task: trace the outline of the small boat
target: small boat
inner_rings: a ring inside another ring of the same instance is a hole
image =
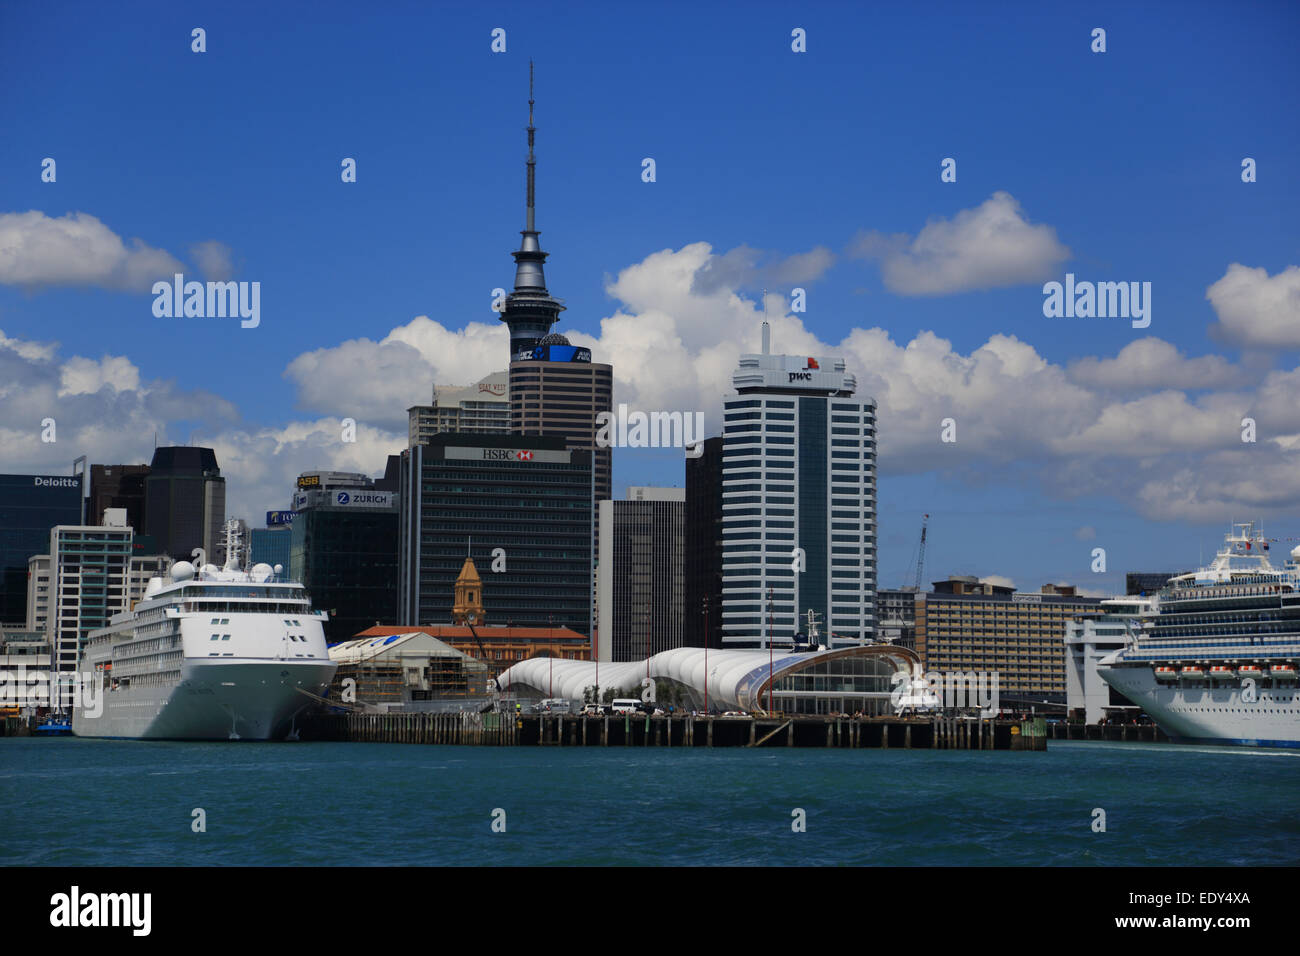
[[[1238,675],[1243,678],[1250,678],[1259,679],[1264,676],[1261,668],[1254,665],[1242,665],[1238,670]]]
[[[1155,669],[1155,676],[1157,681],[1175,681],[1178,677],[1178,672],[1176,668],[1167,666],[1157,666]]]
[[[70,719],[64,716],[51,716],[37,725],[36,734],[46,736],[72,735],[72,729]]]
[[[1236,671],[1232,666],[1220,665],[1215,665],[1210,668],[1210,677],[1216,679],[1232,679],[1236,677]]]
[[[1296,669],[1294,665],[1286,664],[1277,664],[1270,667],[1270,676],[1276,680],[1284,680],[1293,681],[1297,679]]]
[[[1205,671],[1199,666],[1186,666],[1181,669],[1179,675],[1181,680],[1200,680],[1205,678]]]

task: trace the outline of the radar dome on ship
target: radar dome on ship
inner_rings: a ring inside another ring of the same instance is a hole
[[[1300,545],[1291,550],[1290,556],[1294,561],[1300,562]]]
[[[274,572],[271,565],[264,563],[257,563],[250,569],[249,574],[255,581],[262,582],[269,580]]]
[[[187,561],[179,561],[172,565],[170,573],[173,581],[186,580],[193,577],[195,573],[194,565]]]
[[[202,566],[201,571],[204,575],[211,575],[217,573],[220,569],[214,564],[209,563]]]

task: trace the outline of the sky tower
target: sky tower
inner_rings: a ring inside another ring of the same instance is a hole
[[[548,254],[541,250],[535,225],[535,170],[533,108],[533,66],[530,60],[530,85],[528,139],[528,157],[526,163],[526,223],[520,249],[512,254],[516,262],[514,290],[507,296],[500,319],[508,325],[510,332],[510,361],[531,358],[533,350],[555,323],[565,306],[547,292],[543,267]]]

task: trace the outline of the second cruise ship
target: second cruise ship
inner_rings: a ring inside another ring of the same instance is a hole
[[[1130,643],[1099,661],[1100,677],[1147,713],[1175,741],[1271,747],[1300,747],[1300,697],[1297,693],[1297,665],[1300,661],[1300,546],[1294,549],[1284,566],[1276,569],[1269,560],[1269,542],[1253,523],[1235,524],[1210,567],[1172,578],[1155,598],[1155,615],[1130,622]]]

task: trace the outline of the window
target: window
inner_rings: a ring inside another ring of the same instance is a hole
[[[222,636],[221,640],[223,641],[227,641],[229,640],[231,635],[230,634],[226,634]]]

